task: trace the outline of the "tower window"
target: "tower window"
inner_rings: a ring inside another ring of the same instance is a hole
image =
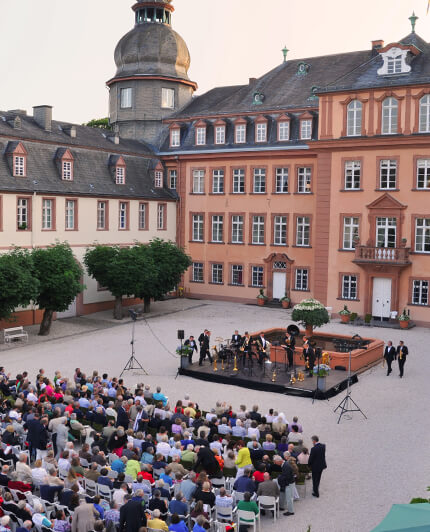
[[[131,108],[132,108],[132,88],[124,88],[120,90],[120,105],[122,109]]]
[[[170,109],[174,109],[175,105],[175,93],[174,89],[166,88],[162,88],[162,98],[161,107],[164,108]]]

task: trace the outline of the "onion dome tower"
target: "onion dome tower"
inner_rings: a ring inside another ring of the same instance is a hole
[[[171,4],[172,0],[140,0],[132,6],[135,16],[135,27],[121,39],[116,47],[114,57],[117,68],[115,76],[107,82],[110,92],[110,122],[122,137],[144,141],[156,147],[159,143],[163,120],[176,112],[190,101],[197,85],[188,78],[188,70],[190,63],[190,55],[186,44],[182,37],[171,28],[171,20],[174,9]]]

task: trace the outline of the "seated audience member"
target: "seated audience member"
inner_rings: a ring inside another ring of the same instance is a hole
[[[199,516],[202,515],[206,518],[204,519],[209,519],[209,517],[208,513],[204,510],[204,505],[202,500],[196,502],[190,514],[191,518],[195,519]]]
[[[153,512],[156,510],[160,512],[161,515],[166,514],[168,507],[166,500],[162,499],[160,490],[156,489],[153,494],[153,496],[150,500],[148,504],[148,508]],[[162,518],[166,519],[166,516]]]
[[[304,465],[307,465],[309,460],[309,452],[307,448],[306,447],[302,447],[302,449],[300,453],[297,457],[297,463]]]
[[[169,531],[174,532],[188,532],[188,528],[185,523],[185,522],[181,520],[178,514],[174,513],[171,518],[171,523],[168,528]]]
[[[245,469],[244,474],[236,479],[233,486],[234,491],[244,493],[248,491],[252,494],[256,491],[255,484],[251,478],[251,473],[252,473],[251,469]]]
[[[251,501],[251,493],[245,491],[244,495],[244,499],[239,501],[237,505],[237,509],[252,512],[256,515],[259,515],[259,509],[258,505],[255,501]]]
[[[113,483],[112,479],[109,478],[108,475],[109,472],[107,468],[102,468],[100,472],[100,475],[97,480],[97,483],[100,484],[107,486],[108,488],[112,490],[113,488]]]
[[[215,504],[215,495],[211,490],[211,486],[209,482],[204,482],[202,488],[197,488],[197,489],[194,494],[193,497],[196,501],[202,501],[204,505],[205,504],[210,505],[208,506],[213,507]]]
[[[178,492],[175,497],[175,498],[171,500],[169,504],[168,509],[171,514],[175,514],[175,513],[179,515],[184,516],[188,514],[188,507],[186,503],[183,495],[182,492]]]
[[[288,434],[288,438],[287,439],[288,443],[299,443],[303,442],[303,436],[298,430],[298,426],[294,424],[292,426],[292,431]]]
[[[273,437],[271,434],[267,434],[266,436],[266,440],[267,441],[263,442],[262,448],[266,451],[272,451],[276,450],[276,445],[273,441]]]

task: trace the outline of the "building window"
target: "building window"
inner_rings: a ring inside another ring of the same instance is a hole
[[[203,242],[204,228],[204,220],[203,215],[199,214],[197,215],[193,215],[192,218],[192,240],[196,242]]]
[[[252,244],[257,244],[259,245],[264,244],[265,230],[265,221],[264,216],[252,216]]]
[[[289,139],[290,125],[289,121],[280,121],[278,125],[278,140],[281,141],[288,141]]]
[[[232,192],[235,194],[241,194],[245,192],[245,170],[243,169],[234,169],[233,172],[233,181]]]
[[[398,56],[391,57],[387,57],[387,74],[395,74],[402,73],[402,55],[398,55]]]
[[[266,192],[266,169],[262,168],[255,168],[254,170],[253,183],[253,193],[257,193],[256,194],[260,193],[261,194]]]
[[[24,177],[25,175],[25,157],[23,156],[14,156],[13,159],[13,175],[16,177]]]
[[[72,161],[62,161],[62,179],[65,180],[73,180],[73,166]]]
[[[430,159],[419,159],[417,162],[417,189],[430,189]]]
[[[203,271],[203,263],[199,262],[193,262],[192,267],[192,281],[195,282],[204,282]]]
[[[231,239],[232,243],[238,244],[242,244],[243,242],[243,234],[244,220],[243,216],[239,215],[233,215],[231,219],[232,223],[232,232]]]
[[[212,192],[215,194],[223,194],[224,192],[224,171],[222,170],[214,170],[213,173],[213,181]]]
[[[158,204],[157,209],[157,230],[165,230],[166,228],[165,216],[166,212],[166,205],[164,204]]]
[[[119,202],[119,229],[122,230],[127,230],[128,228],[128,203],[126,202]]]
[[[415,225],[415,251],[421,253],[430,253],[430,218],[417,218]]]
[[[274,216],[274,245],[287,245],[287,216]]]
[[[353,100],[348,104],[347,109],[347,136],[360,136],[362,129],[362,103],[357,100]]]
[[[359,235],[359,217],[343,217],[343,249],[348,250],[353,250],[355,247],[355,240]]]
[[[306,119],[300,121],[300,136],[301,140],[310,140],[312,137],[312,119]]]
[[[221,215],[216,215],[212,216],[212,242],[216,242],[218,243],[223,242],[223,216]]]
[[[429,305],[429,300],[428,296],[429,292],[429,282],[425,280],[413,280],[412,293],[412,303],[415,305]]]
[[[116,179],[116,184],[121,185],[125,184],[125,167],[121,166],[117,166],[115,171]]]
[[[74,200],[66,200],[65,209],[65,229],[68,230],[75,230],[76,228],[75,224],[76,222],[76,201]]]
[[[266,142],[267,140],[267,123],[257,123],[256,126],[256,142]]]
[[[311,193],[311,168],[309,167],[302,167],[298,168],[298,175],[297,192],[300,193]]]
[[[147,204],[145,203],[139,203],[138,225],[139,230],[146,230],[147,228]]]
[[[53,217],[54,213],[53,212],[53,200],[51,199],[43,199],[42,202],[42,230],[52,230],[53,228],[53,221],[54,223]]]
[[[18,229],[23,230],[29,229],[30,216],[29,215],[29,200],[26,198],[18,198],[17,203],[17,225]]]
[[[346,190],[356,190],[360,189],[361,183],[361,161],[346,161],[345,164],[345,186],[344,184]]]
[[[305,216],[297,216],[296,235],[296,246],[305,247],[310,246],[310,218]]]
[[[392,217],[376,217],[376,240],[378,248],[395,248],[396,246],[397,218]]]
[[[193,173],[193,193],[196,194],[204,194],[204,189],[205,171],[203,170],[194,170]]]
[[[106,230],[107,228],[107,203],[104,201],[98,201],[97,208],[97,229],[100,230]]]
[[[154,178],[154,186],[157,188],[162,188],[163,184],[163,172],[161,171],[155,171]]]
[[[212,264],[212,269],[211,267],[212,273],[212,283],[217,284],[223,284],[223,264]]]
[[[198,127],[196,130],[196,144],[199,145],[205,145],[206,143],[206,127]]]
[[[390,97],[385,99],[382,103],[382,134],[396,134],[398,126],[398,101],[394,98]]]
[[[246,124],[239,124],[235,126],[235,143],[245,143],[246,141]]]
[[[180,129],[176,128],[170,131],[170,146],[173,147],[179,147],[180,145]]]
[[[342,275],[342,299],[355,300],[357,299],[357,290],[358,282],[357,276],[353,275]]]
[[[174,89],[168,88],[162,88],[161,103],[161,107],[163,108],[174,109],[175,105],[175,93]]]
[[[120,105],[121,109],[132,108],[132,88],[124,88],[120,90]]]
[[[264,273],[264,268],[261,266],[252,266],[251,270],[252,284],[253,287],[263,287]]]
[[[282,193],[288,193],[288,181],[289,169],[287,168],[276,168],[276,185],[275,189],[277,194]]]
[[[430,132],[430,95],[426,94],[420,99],[419,104],[419,133],[426,133]]]
[[[396,160],[380,160],[380,189],[396,189],[397,162]]]
[[[231,276],[232,281],[232,285],[241,286],[243,285],[243,266],[241,265],[232,265]]]
[[[176,190],[177,186],[177,170],[170,170],[169,173],[169,188],[175,190]]]
[[[216,126],[215,131],[215,144],[224,144],[225,142],[225,126]]]
[[[308,289],[308,281],[309,277],[308,273],[308,269],[303,268],[299,268],[295,270],[295,290],[302,291],[307,291]]]

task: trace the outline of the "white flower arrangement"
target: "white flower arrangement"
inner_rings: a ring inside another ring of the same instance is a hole
[[[317,300],[312,298],[309,298],[302,301],[294,306],[294,310],[298,310],[311,311],[319,309],[323,309],[325,308],[323,304]]]

